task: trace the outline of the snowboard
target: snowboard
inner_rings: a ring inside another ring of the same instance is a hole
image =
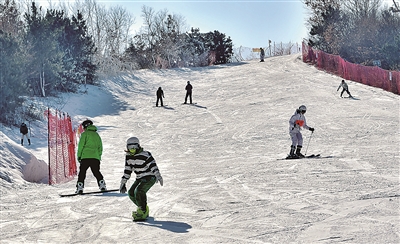
[[[84,195],[95,194],[103,193],[112,192],[119,191],[119,189],[114,189],[110,190],[100,191],[84,192],[79,194],[80,193],[64,194],[60,194],[60,197],[68,197],[80,195]]]

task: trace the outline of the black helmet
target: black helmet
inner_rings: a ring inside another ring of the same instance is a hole
[[[304,114],[304,112],[305,114],[307,109],[305,105],[301,105],[298,110],[300,112]]]
[[[86,129],[89,125],[93,125],[93,122],[90,120],[88,119],[83,122],[82,123],[83,128]]]

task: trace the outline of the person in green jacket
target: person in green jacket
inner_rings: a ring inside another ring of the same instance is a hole
[[[106,191],[106,185],[103,176],[100,171],[100,163],[103,147],[101,138],[97,132],[97,127],[92,124],[94,123],[90,120],[85,120],[82,124],[84,131],[81,135],[79,140],[77,156],[80,164],[77,184],[76,185],[77,188],[76,193],[81,194],[83,193],[84,185],[84,181],[86,177],[86,172],[89,167],[97,180],[100,191]]]

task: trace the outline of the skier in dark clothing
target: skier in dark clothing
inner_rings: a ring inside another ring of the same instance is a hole
[[[338,92],[341,86],[343,89],[341,92],[340,97],[342,97],[343,93],[346,91],[350,98],[352,98],[352,96],[349,91],[347,83],[343,80],[342,81],[337,90]]]
[[[100,191],[105,191],[107,190],[105,181],[103,176],[100,171],[100,162],[103,150],[102,142],[101,138],[97,132],[97,127],[92,124],[94,123],[90,120],[85,120],[82,124],[84,131],[81,135],[78,145],[77,157],[80,164],[78,178],[76,186],[77,188],[76,193],[80,194],[83,193],[84,186],[84,182],[86,177],[86,172],[89,167],[97,180]]]
[[[156,103],[156,107],[158,107],[158,102],[160,101],[161,106],[163,106],[163,101],[164,95],[163,91],[161,87],[159,87],[156,93],[157,99]]]
[[[190,104],[192,104],[192,90],[193,88],[191,84],[190,85],[190,81],[188,81],[186,87],[185,86],[186,93],[185,100],[184,104],[187,104],[187,99],[189,96],[190,100]]]
[[[264,62],[265,52],[263,48],[260,48],[260,62]]]
[[[21,144],[23,147],[23,142],[24,136],[26,136],[29,144],[30,146],[31,144],[28,132],[28,128],[26,124],[24,123],[22,123],[20,127],[20,133],[22,134],[21,139]]]

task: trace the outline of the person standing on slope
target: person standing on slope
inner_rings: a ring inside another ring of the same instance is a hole
[[[90,168],[93,174],[97,180],[100,191],[106,191],[106,185],[103,176],[100,171],[100,162],[102,154],[103,149],[102,142],[101,138],[97,132],[97,127],[92,124],[94,123],[90,120],[85,120],[82,124],[84,131],[81,135],[79,140],[77,156],[80,164],[79,169],[78,180],[76,186],[77,188],[76,193],[81,194],[83,193],[84,183],[86,176],[87,169]]]
[[[308,126],[306,122],[306,119],[304,115],[306,112],[306,107],[305,105],[301,105],[291,117],[289,121],[289,134],[291,138],[292,142],[291,149],[288,157],[286,158],[304,158],[304,156],[301,152],[303,142],[303,138],[300,130],[303,128],[307,129],[313,132],[314,128]]]
[[[343,93],[346,91],[350,98],[352,97],[352,96],[349,91],[347,83],[343,80],[342,81],[337,90],[338,92],[341,86],[343,89],[341,92],[340,97],[342,97]]]
[[[265,52],[263,48],[260,48],[260,62],[264,62]]]
[[[193,88],[191,84],[190,85],[190,81],[188,81],[186,87],[185,86],[186,93],[185,100],[184,104],[187,104],[187,99],[189,96],[190,100],[190,104],[192,104],[192,90]]]
[[[23,122],[20,127],[20,133],[22,134],[21,139],[21,144],[23,147],[23,141],[25,135],[28,141],[28,144],[31,145],[30,138],[29,139],[28,129],[27,125]]]
[[[147,204],[147,198],[146,194],[155,183],[160,182],[160,185],[163,186],[163,180],[155,160],[149,151],[145,151],[140,145],[138,137],[132,137],[127,140],[127,147],[125,159],[125,166],[124,175],[122,176],[120,188],[120,193],[124,193],[127,191],[126,184],[130,178],[133,171],[136,175],[136,179],[128,191],[128,195],[131,201],[137,206],[137,210],[132,212],[132,216],[134,220],[145,220],[149,215],[149,208]]]
[[[164,95],[163,91],[161,87],[159,87],[156,93],[157,99],[156,103],[156,107],[158,107],[158,106],[159,100],[162,107],[163,105],[163,99]]]

